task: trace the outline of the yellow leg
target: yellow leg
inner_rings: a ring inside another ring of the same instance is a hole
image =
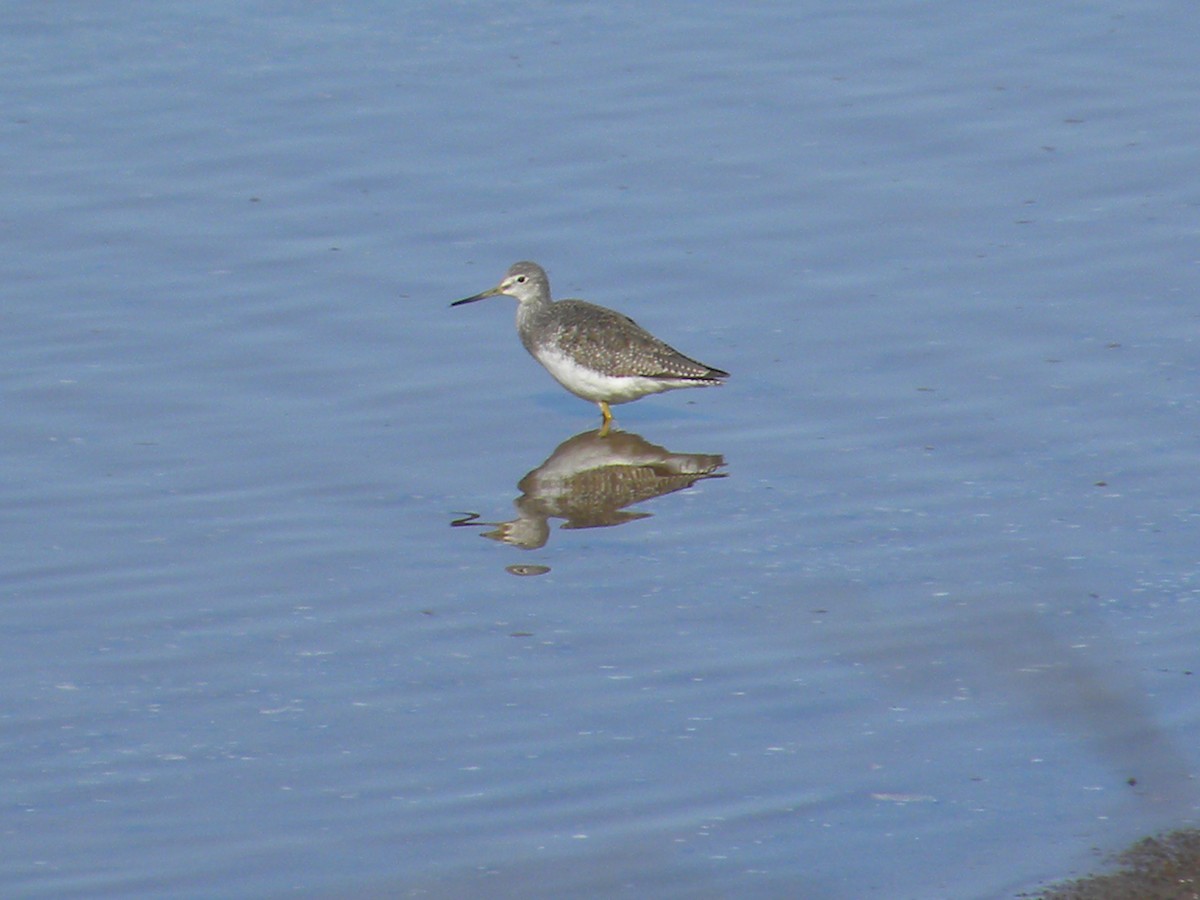
[[[609,405],[606,401],[599,401],[598,404],[600,407],[603,418],[601,427],[599,433],[601,437],[607,436],[612,422],[613,418]]]

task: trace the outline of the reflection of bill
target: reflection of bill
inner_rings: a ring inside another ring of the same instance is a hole
[[[648,513],[624,509],[628,506],[683,489],[703,479],[725,476],[717,470],[726,464],[720,454],[675,454],[632,433],[587,431],[564,441],[542,464],[522,478],[517,487],[524,493],[514,501],[519,518],[498,524],[482,536],[525,549],[541,548],[548,540],[550,518],[564,518],[563,528],[573,529],[612,526],[652,515]],[[472,524],[467,520],[458,520],[455,525]]]

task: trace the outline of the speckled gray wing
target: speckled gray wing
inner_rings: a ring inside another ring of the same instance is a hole
[[[701,363],[684,355],[648,332],[623,314],[581,300],[561,300],[550,305],[544,316],[539,316],[528,336],[521,335],[527,350],[535,353],[534,342],[555,346],[584,366],[615,376],[636,376],[693,380],[699,383],[716,382],[728,377],[728,373]]]

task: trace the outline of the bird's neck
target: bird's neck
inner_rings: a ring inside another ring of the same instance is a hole
[[[530,327],[550,310],[553,301],[547,300],[528,300],[518,304],[516,317],[518,330]]]

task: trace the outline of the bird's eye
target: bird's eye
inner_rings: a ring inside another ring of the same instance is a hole
[[[523,275],[516,277],[517,284],[518,283],[525,283],[527,279],[527,277]]]

